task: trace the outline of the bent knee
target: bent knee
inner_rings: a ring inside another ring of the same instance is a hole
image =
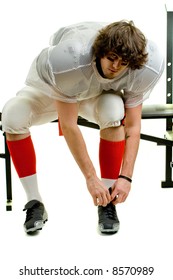
[[[32,115],[30,105],[23,97],[18,96],[9,100],[5,105],[2,111],[2,127],[3,131],[13,134],[19,134],[28,133],[29,131],[31,115]]]
[[[116,127],[121,125],[121,122],[124,117],[125,112],[124,107],[124,103],[121,97],[121,96],[111,93],[105,93],[100,96],[97,105],[97,115],[98,123],[100,127],[100,129],[102,129],[110,127]]]

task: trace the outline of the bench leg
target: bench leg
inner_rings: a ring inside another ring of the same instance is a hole
[[[6,203],[6,209],[7,211],[11,211],[12,209],[12,187],[11,170],[11,161],[9,152],[8,147],[6,141],[6,137],[4,132],[3,136],[4,134],[4,138],[5,154],[5,163],[6,179],[6,192],[7,196]]]
[[[161,138],[149,135],[143,134],[141,132],[141,139],[157,143],[157,145],[165,146],[165,181],[162,181],[161,183],[161,187],[164,188],[173,188],[172,173],[173,162],[172,161],[172,153],[173,141],[165,138]]]
[[[165,158],[165,181],[162,181],[161,184],[162,188],[171,188],[173,187],[172,174],[172,169],[173,165],[172,158],[172,146],[170,146],[166,145]]]

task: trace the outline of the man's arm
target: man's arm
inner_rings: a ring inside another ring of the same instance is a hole
[[[125,149],[122,166],[121,173],[121,174],[130,178],[132,178],[134,167],[139,146],[140,138],[141,125],[141,121],[142,105],[140,105],[134,108],[127,108],[126,110],[125,131],[126,142]],[[123,178],[119,178],[115,184],[114,189],[112,195],[112,199],[113,199],[117,196],[119,197],[113,201],[116,204],[125,201],[127,197],[131,187],[131,183],[126,180]]]
[[[133,174],[133,171],[136,158],[138,151],[140,139],[141,123],[142,105],[140,105],[134,108],[130,108],[126,109],[125,131],[126,142],[126,146],[123,161],[121,174],[128,176],[131,178]]]
[[[86,145],[80,130],[77,124],[78,114],[78,105],[75,103],[67,103],[56,101],[57,110],[58,112],[58,116],[61,126],[62,131],[69,148],[73,156],[85,177],[88,189],[93,199],[95,205],[97,205],[97,198],[99,201],[99,205],[105,205],[110,202],[111,198],[109,192],[98,177],[97,177],[95,169],[89,156],[87,150]]]

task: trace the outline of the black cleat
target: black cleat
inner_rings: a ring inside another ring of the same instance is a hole
[[[109,203],[106,207],[100,206],[98,206],[98,212],[99,220],[98,222],[101,233],[113,233],[111,234],[118,232],[120,224],[119,220],[117,215],[116,208],[112,203]]]
[[[47,213],[44,206],[40,201],[36,200],[31,200],[26,204],[24,209],[22,210],[25,211],[26,209],[26,219],[24,224],[24,228],[26,232],[27,233],[31,233],[42,229],[45,223],[48,219]]]

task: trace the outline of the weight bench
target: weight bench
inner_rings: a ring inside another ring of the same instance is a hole
[[[166,147],[165,156],[165,181],[161,181],[161,187],[164,188],[169,188],[173,187],[172,174],[172,170],[173,164],[172,160],[172,156],[173,136],[171,139],[172,134],[171,136],[172,131],[166,131],[168,135],[163,135],[163,137],[158,137],[141,133],[141,139],[157,143],[157,145],[161,145]],[[142,115],[142,119],[164,119],[173,118],[173,104],[157,104],[155,105],[143,105]],[[12,186],[11,165],[11,161],[10,156],[6,142],[6,137],[4,132],[3,131],[2,133],[4,137],[4,152],[0,154],[0,158],[6,159],[5,160],[5,165],[6,187],[6,210],[8,211],[12,210]],[[95,129],[99,129],[99,126],[97,124],[90,122],[83,118],[79,117],[78,120],[78,125],[87,127]],[[2,125],[0,125],[0,130],[2,131]],[[58,120],[53,121],[58,123]],[[170,138],[166,136],[171,135]],[[1,119],[1,113],[0,115],[0,121]]]

